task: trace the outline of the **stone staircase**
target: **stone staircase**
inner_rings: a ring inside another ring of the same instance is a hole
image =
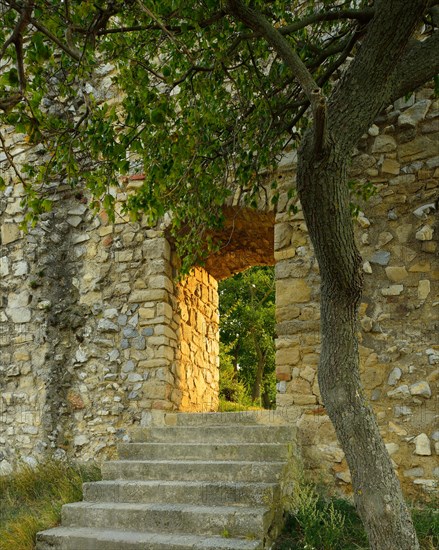
[[[39,533],[37,537],[37,550],[242,550],[269,549],[282,526],[282,508],[280,502],[280,482],[295,442],[295,429],[285,423],[271,411],[235,413],[179,413],[167,414],[162,417],[162,424],[136,429],[132,436],[133,442],[118,446],[119,460],[104,463],[102,467],[103,481],[84,484],[84,501],[65,505],[62,510],[62,526]]]

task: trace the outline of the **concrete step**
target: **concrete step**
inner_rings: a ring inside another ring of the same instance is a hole
[[[164,423],[169,426],[215,426],[230,425],[234,426],[247,425],[259,425],[263,424],[276,425],[284,425],[288,424],[286,418],[280,413],[275,410],[257,410],[253,411],[225,412],[225,413],[218,412],[200,413],[166,413],[164,417]]]
[[[84,484],[84,502],[65,505],[62,510],[63,526],[38,534],[36,550],[267,550],[279,531],[282,515],[280,492],[280,479],[295,447],[296,428],[284,424],[283,418],[275,418],[272,411],[258,411],[254,413],[199,414],[167,413],[163,416],[152,414],[150,427],[135,429],[133,435],[134,443],[119,445],[120,460],[104,463],[102,467],[103,481]]]
[[[278,481],[286,462],[222,461],[187,461],[159,460],[155,461],[139,460],[120,460],[107,462],[102,465],[102,479],[111,480],[119,479],[124,480],[147,480],[192,481],[256,482],[272,483]]]
[[[121,531],[110,529],[75,528],[69,527],[57,527],[57,528],[42,532],[37,535],[37,544],[38,550],[149,550],[263,550],[263,543],[259,540],[242,539],[220,536],[204,536],[184,534],[167,534],[153,532]]]
[[[215,444],[195,443],[128,443],[118,445],[118,454],[120,459],[129,460],[150,459],[148,460],[161,459],[165,459],[170,456],[174,460],[180,459],[185,460],[230,460],[253,461],[271,461],[286,460],[288,456],[288,447],[286,444],[272,443],[243,443],[239,444],[235,443],[231,444],[223,443]]]
[[[229,536],[238,537],[244,535],[248,538],[261,539],[269,527],[272,514],[267,507],[223,506],[202,506],[198,505],[150,503],[146,504],[132,503],[118,503],[110,502],[96,503],[80,502],[64,505],[62,509],[62,524],[66,527],[84,527],[89,528],[146,531],[158,533],[170,533],[208,535],[220,536],[225,533]]]
[[[239,427],[231,425],[221,425],[219,426],[180,426],[158,427],[139,428],[133,429],[131,434],[133,442],[173,442],[192,443],[215,444],[228,443],[226,444],[259,443],[288,443],[294,441],[296,432],[295,428],[291,426],[245,425]]]
[[[185,481],[165,481],[161,480],[153,481],[129,481],[118,480],[114,481],[103,481],[83,484],[84,501],[94,502],[157,503],[180,503],[204,505],[210,506],[217,505],[231,505],[264,506],[279,498],[279,486],[275,483],[252,483]]]

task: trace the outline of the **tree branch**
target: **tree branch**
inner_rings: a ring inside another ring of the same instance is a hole
[[[374,8],[366,8],[362,10],[336,10],[314,14],[304,18],[298,21],[280,28],[279,31],[282,35],[286,35],[291,34],[305,27],[318,22],[339,20],[346,19],[352,19],[357,20],[362,23],[366,23],[372,19],[375,12]]]
[[[71,49],[60,40],[56,36],[37,20],[31,17],[32,10],[29,10],[28,16],[28,20],[26,24],[30,23],[47,37],[52,42],[62,49],[65,53],[77,61],[80,61],[80,57],[77,52]],[[22,14],[23,8],[18,4],[12,0],[8,0],[8,5],[16,11]],[[0,54],[0,60],[6,50],[6,49],[13,41],[11,37],[4,45]],[[33,7],[35,2],[33,0],[28,4],[27,8]],[[14,35],[16,31],[14,28]],[[24,27],[19,31],[21,32]]]
[[[259,35],[263,37],[276,51],[293,73],[311,104],[314,118],[314,129],[316,152],[317,157],[321,155],[326,143],[326,103],[324,95],[307,68],[293,48],[283,35],[272,26],[262,15],[243,4],[241,0],[227,0],[226,4],[228,12],[246,25]]]
[[[241,0],[227,0],[226,4],[228,12],[254,31],[260,36],[264,37],[270,45],[271,45],[292,71],[310,101],[313,102],[313,93],[318,87],[312,76],[298,55],[287,40],[259,13],[244,5]]]
[[[0,107],[3,111],[7,112],[20,102],[23,97],[23,95],[19,92],[17,92],[3,98],[0,98]]]
[[[314,92],[315,97],[314,104],[315,105],[314,110],[314,154],[318,160],[321,156],[325,149],[327,136],[326,125],[327,116],[326,115],[326,102],[320,89]]]
[[[3,57],[8,47],[12,44],[14,44],[15,48],[20,48],[19,42],[22,40],[22,33],[31,20],[31,14],[33,10],[34,4],[34,0],[32,0],[24,6],[10,6],[20,13],[20,17],[10,37],[6,41],[3,46],[0,52],[0,60]]]
[[[159,24],[149,25],[136,25],[124,27],[110,28],[101,28],[95,32],[95,36],[102,36],[112,34],[147,31],[154,30],[164,30]],[[197,27],[189,25],[186,29],[190,30],[196,30],[196,27],[205,28],[213,24],[221,19],[225,16],[225,12],[221,10],[209,17],[201,21],[197,25]],[[166,29],[176,34],[180,34],[182,31],[181,26],[175,25],[166,25]],[[73,26],[71,31],[81,34],[87,34],[91,31],[82,27]]]
[[[26,189],[27,184],[26,182],[23,178],[18,168],[15,163],[13,158],[6,144],[6,143],[5,139],[3,135],[0,130],[0,142],[3,150],[11,167],[12,167],[16,175]]]
[[[392,86],[389,95],[389,103],[411,92],[432,78],[439,73],[439,31],[435,31],[429,38],[422,42],[417,42],[401,59],[396,68],[395,73],[392,79]]]
[[[143,4],[142,0],[138,0],[137,2],[141,10],[145,12],[153,21],[155,21],[160,28],[164,33],[164,34],[168,36],[171,41],[174,42],[179,49],[184,52],[188,59],[194,64],[195,64],[191,53],[185,45],[184,43],[180,43],[173,34],[166,26],[148,7]]]
[[[54,43],[62,50],[68,55],[76,61],[80,61],[81,55],[76,51],[72,49],[60,40],[50,31],[36,20],[32,18],[30,21],[39,31],[46,35],[46,37]]]
[[[388,103],[391,89],[396,85],[395,68],[407,50],[407,46],[423,14],[428,8],[429,0],[414,0],[408,3],[404,0],[395,0],[391,2],[384,0],[376,0],[375,5],[375,15],[367,27],[367,32],[355,57],[338,83],[328,103],[328,130],[335,141],[347,151],[357,142],[373,121],[381,109]]]

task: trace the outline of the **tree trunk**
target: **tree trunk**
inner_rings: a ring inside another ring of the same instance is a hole
[[[252,402],[259,401],[261,397],[261,388],[264,370],[265,365],[265,361],[264,356],[261,349],[259,345],[258,339],[256,334],[252,332],[252,335],[257,355],[257,367],[255,379],[252,390]]]
[[[367,532],[371,548],[378,550],[417,550],[419,546],[413,524],[402,494],[400,485],[383,441],[373,412],[366,402],[360,380],[359,367],[357,312],[362,290],[361,258],[355,244],[352,219],[350,213],[346,170],[348,153],[331,141],[323,158],[315,161],[312,132],[308,132],[302,144],[298,172],[298,190],[308,229],[320,267],[321,283],[321,323],[322,347],[318,373],[319,386],[326,410],[334,426],[350,469],[356,505]]]
[[[272,402],[270,401],[268,392],[264,387],[264,391],[262,393],[262,405],[264,409],[271,409],[272,407]]]

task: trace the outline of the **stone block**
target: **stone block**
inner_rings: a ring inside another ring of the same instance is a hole
[[[394,367],[390,373],[387,382],[387,384],[391,386],[395,386],[396,384],[400,379],[402,375],[402,370],[398,367]]]
[[[276,379],[279,381],[287,381],[291,380],[292,376],[291,375],[291,367],[289,366],[277,366],[276,369]]]
[[[154,238],[145,240],[142,246],[143,256],[147,259],[159,259],[163,258],[169,261],[171,254],[171,249],[168,241],[164,238]]]
[[[19,228],[17,224],[11,223],[3,223],[0,230],[1,240],[1,245],[6,245],[16,241],[21,237],[21,233]]]
[[[282,307],[287,306],[293,303],[302,303],[310,301],[311,295],[311,288],[305,280],[301,279],[290,279],[284,280],[276,281],[276,303],[277,307]]]
[[[416,437],[414,438],[415,448],[414,454],[422,456],[431,456],[431,448],[430,441],[428,437],[425,433],[421,433]]]
[[[397,424],[393,422],[389,421],[388,426],[389,432],[394,433],[401,437],[406,436],[407,436],[407,430],[406,430]]]
[[[299,376],[307,381],[312,384],[314,380],[316,374],[316,370],[310,366],[304,366],[306,367],[300,368]]]
[[[427,381],[420,381],[411,385],[409,388],[411,395],[415,395],[413,396],[419,395],[426,398],[430,398],[432,394],[431,389]]]
[[[279,322],[287,321],[289,320],[298,318],[301,312],[300,308],[295,305],[291,305],[283,307],[276,307],[276,321]]]
[[[387,396],[391,398],[399,399],[403,399],[410,396],[409,386],[405,384],[398,387],[394,390],[387,392]],[[400,416],[396,413],[395,411],[395,416]],[[411,414],[411,411],[410,412],[406,414]],[[405,413],[400,413],[403,414]]]
[[[372,256],[369,261],[371,263],[380,265],[385,266],[389,264],[391,254],[387,251],[380,250],[380,251],[375,252]]]
[[[131,303],[139,303],[152,302],[169,301],[169,294],[167,290],[161,289],[141,289],[131,292],[128,301]]]
[[[317,397],[314,395],[306,395],[294,393],[290,395],[294,396],[293,397],[293,401],[294,405],[302,406],[307,405],[313,405],[317,403]]]
[[[24,290],[19,293],[12,293],[8,294],[8,309],[20,308],[28,306],[30,299],[30,293],[26,290]]]
[[[153,379],[154,380],[143,382],[143,393],[146,398],[151,399],[167,400],[171,393],[170,386],[165,382],[158,381]]]
[[[284,260],[290,259],[296,256],[296,250],[294,247],[290,247],[285,249],[275,251],[274,253],[274,257],[277,262]]]
[[[388,135],[380,135],[376,137],[376,138],[372,146],[372,153],[383,153],[390,152],[396,150],[397,145],[395,140],[392,136]]]
[[[139,318],[140,320],[145,319],[152,319],[155,317],[156,313],[156,308],[154,307],[151,307],[147,308],[139,308],[138,313],[139,311]]]
[[[389,184],[392,185],[409,185],[415,181],[417,177],[413,174],[402,174],[404,175],[399,175],[389,180]]]
[[[291,384],[290,385],[290,392],[296,394],[310,395],[312,394],[311,385],[308,381],[300,377],[294,377]]]
[[[385,378],[386,372],[386,365],[382,364],[377,364],[377,365],[365,368],[361,374],[361,378],[363,385],[365,389],[370,390],[374,389],[383,384]]]
[[[398,283],[404,280],[408,275],[408,273],[405,267],[406,266],[389,266],[385,268],[385,271],[388,279],[393,282]]]
[[[411,273],[425,273],[430,272],[431,268],[431,264],[429,260],[421,260],[411,265],[408,270]]]
[[[392,285],[388,287],[381,289],[381,294],[384,296],[398,296],[402,293],[404,289],[404,285]]]
[[[292,236],[294,231],[293,227],[288,223],[277,223],[274,228],[274,246],[275,250],[279,250],[284,248],[289,245],[290,245]]]
[[[153,289],[164,289],[170,292],[174,292],[174,286],[172,282],[167,276],[163,275],[157,275],[150,277],[148,281],[148,288]]]
[[[428,159],[436,155],[439,148],[439,135],[434,135],[434,134],[427,137],[422,135],[415,138],[415,139],[399,145],[398,150],[398,157],[400,162],[405,164],[406,163],[421,159]]]
[[[437,252],[437,250],[438,246],[436,242],[430,241],[424,241],[421,246],[422,251],[424,252],[433,254]]]
[[[427,299],[427,298],[430,293],[431,286],[430,284],[430,280],[426,279],[424,279],[419,281],[418,286],[418,292],[417,292],[419,300],[423,300]]]
[[[398,126],[405,127],[411,127],[415,128],[418,123],[425,118],[431,104],[431,100],[424,99],[417,102],[412,106],[405,110],[398,118]]]
[[[9,259],[5,256],[4,256],[0,258],[0,277],[4,277],[8,275],[9,273]]]
[[[276,365],[287,365],[292,366],[298,364],[300,360],[300,348],[283,348],[276,350]]]
[[[433,236],[434,230],[430,225],[425,225],[417,231],[415,237],[417,240],[424,241],[428,241],[432,240]]]
[[[385,444],[387,452],[391,456],[396,453],[399,449],[399,445],[395,443],[391,442]]]
[[[320,357],[319,354],[313,353],[308,353],[303,355],[302,362],[304,365],[313,366],[317,366],[319,362]]]
[[[400,163],[393,159],[386,159],[385,158],[381,167],[381,171],[386,174],[397,175],[400,173]]]
[[[395,230],[396,235],[399,242],[402,243],[406,243],[408,240],[410,236],[413,229],[413,225],[411,224],[400,224]]]

